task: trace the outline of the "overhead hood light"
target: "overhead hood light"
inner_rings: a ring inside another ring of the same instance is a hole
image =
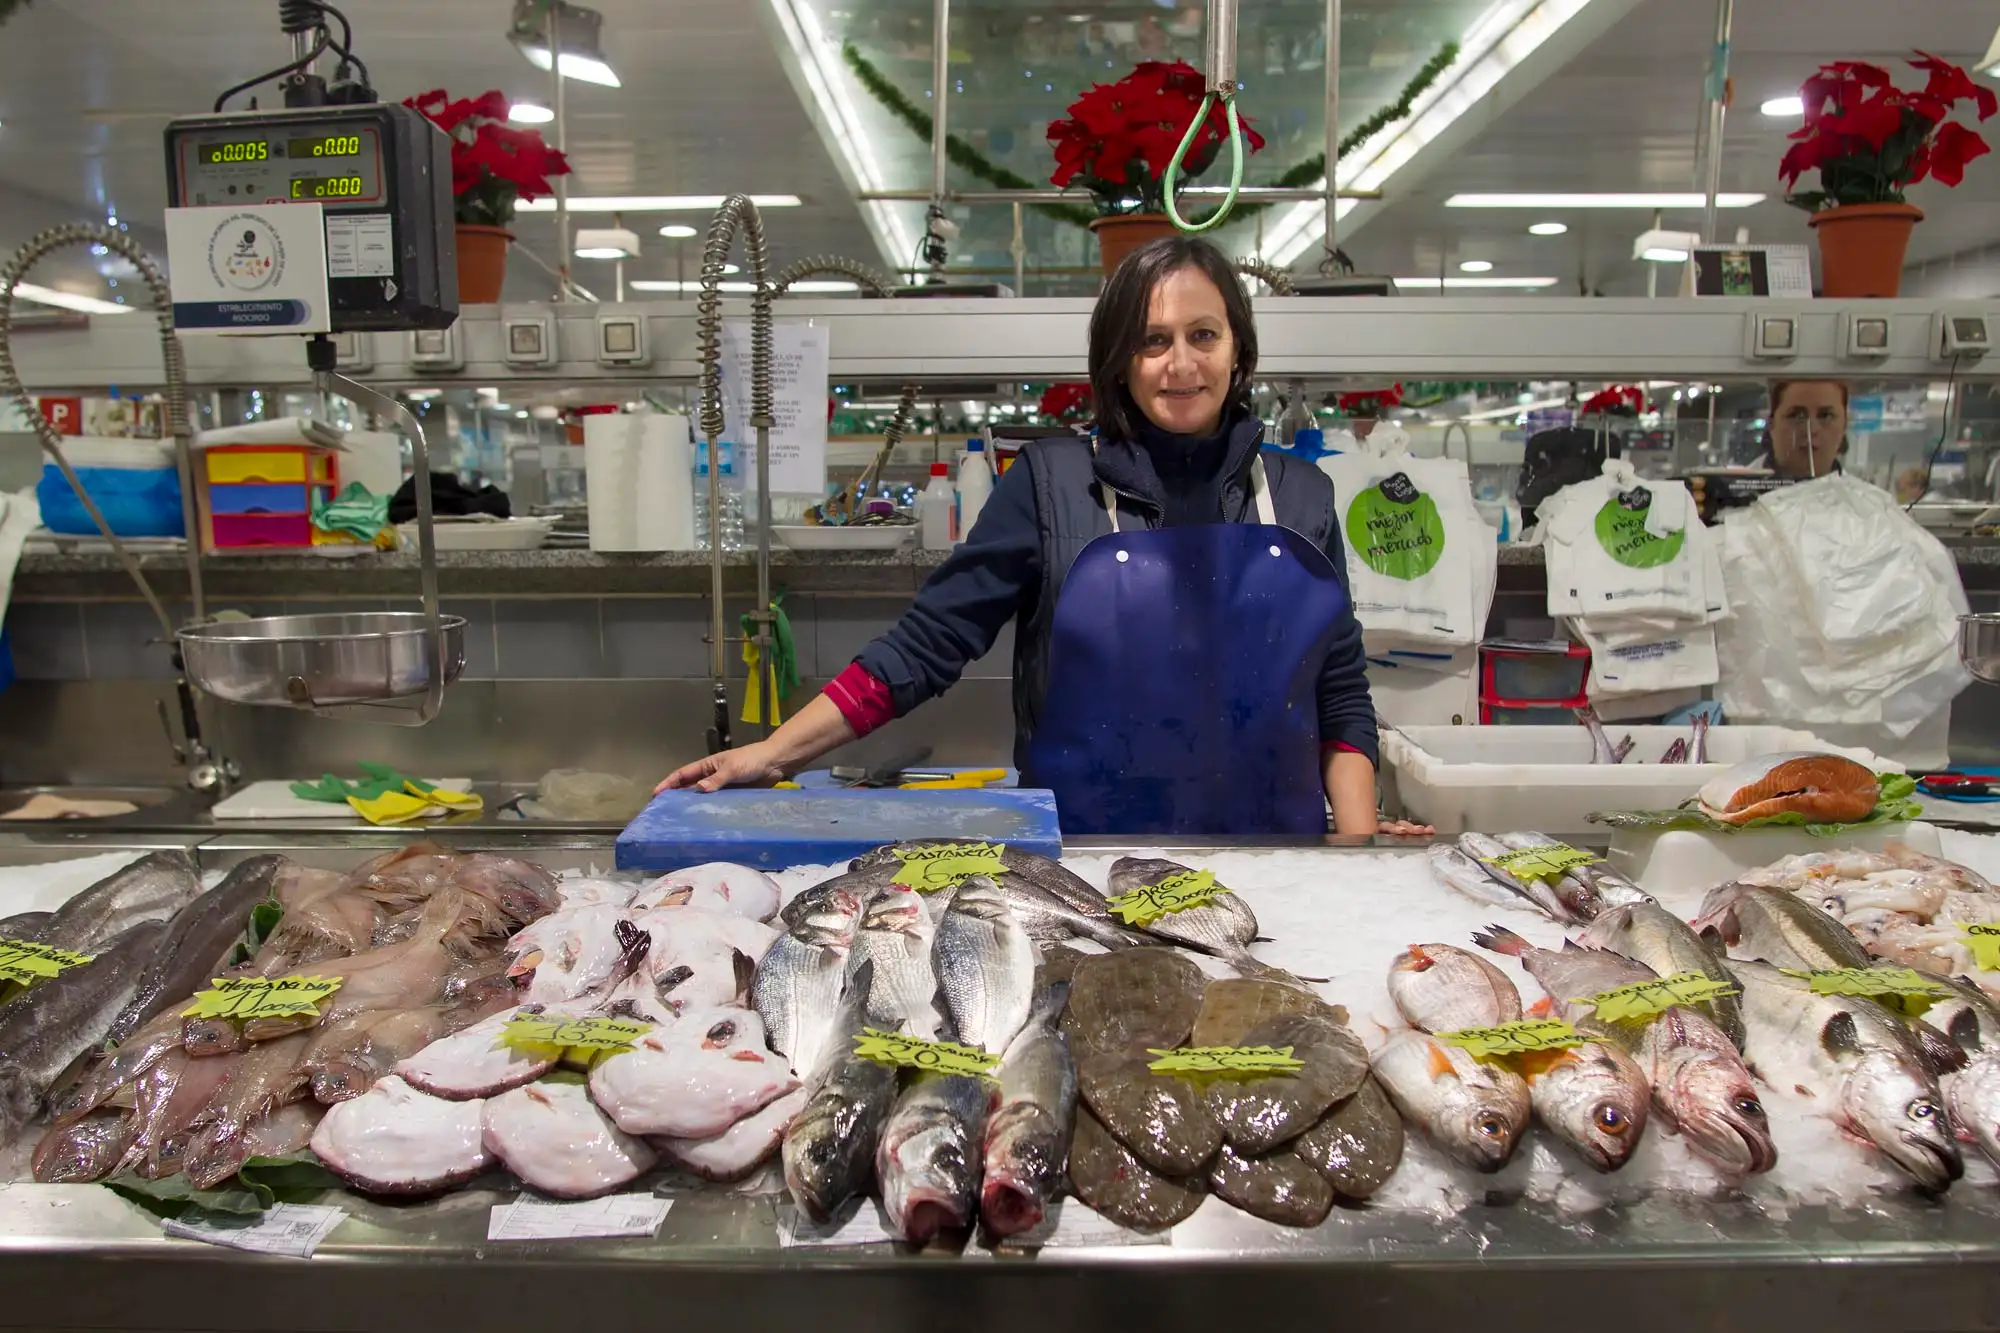
[[[1655,211],[1673,209],[1702,209],[1705,205],[1705,195],[1695,192],[1673,193],[1628,193],[1463,193],[1450,196],[1445,202],[1447,207],[1497,209],[1508,208],[1559,209],[1627,209]],[[1763,202],[1767,196],[1760,193],[1721,193],[1716,197],[1719,208],[1744,208]]]
[[[1797,94],[1772,98],[1762,102],[1760,109],[1762,114],[1768,117],[1781,118],[1796,118],[1804,115],[1804,102],[1801,96]]]
[[[529,63],[539,70],[548,71],[553,61],[548,27],[553,14],[561,53],[553,57],[562,77],[615,88],[621,86],[620,79],[605,60],[601,48],[602,14],[563,0],[516,0],[509,38]]]
[[[640,254],[640,239],[636,233],[624,228],[582,229],[576,234],[575,253],[578,258],[613,260],[635,258]]]
[[[106,300],[26,283],[16,283],[13,290],[16,297],[46,305],[83,313],[108,315],[134,313],[134,308]]]
[[[1435,290],[1441,287],[1449,289],[1542,289],[1557,285],[1562,280],[1552,276],[1513,277],[1399,277],[1391,278],[1398,288]]]
[[[721,207],[726,195],[663,195],[659,196],[571,196],[567,202],[568,212],[634,212],[689,211],[712,212]],[[750,195],[751,200],[760,208],[797,207],[802,203],[797,195]],[[545,196],[534,200],[518,202],[516,213],[555,212],[554,197]]]
[[[510,105],[508,120],[520,124],[544,124],[554,120],[554,112],[550,108],[533,102],[515,102]]]
[[[1651,262],[1673,263],[1686,262],[1694,248],[1700,244],[1699,233],[1653,229],[1643,233],[1633,241],[1633,259]]]

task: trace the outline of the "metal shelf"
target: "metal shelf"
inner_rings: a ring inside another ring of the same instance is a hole
[[[1981,314],[2000,328],[2000,302],[1690,299],[1444,298],[1261,298],[1256,301],[1263,375],[1324,380],[1442,379],[1729,380],[1800,377],[1928,380],[1944,377],[1950,364],[1933,350],[1938,313]],[[452,332],[464,365],[450,370],[412,363],[410,334],[358,334],[361,359],[342,363],[345,371],[376,386],[645,384],[696,379],[696,302],[688,300],[624,305],[565,304],[468,308]],[[998,381],[1082,377],[1091,299],[783,300],[776,307],[781,319],[823,322],[832,329],[831,377],[836,381]],[[86,327],[23,332],[15,341],[25,383],[38,392],[148,389],[159,379],[156,332],[150,320],[96,317]],[[189,384],[197,388],[309,386],[302,350],[284,338],[186,338]],[[597,319],[612,312],[643,315],[653,360],[645,366],[602,366],[595,357]],[[552,318],[556,359],[546,366],[521,365],[506,359],[507,319]],[[1745,353],[1752,314],[1797,316],[1797,357],[1754,360]],[[1865,359],[1840,356],[1842,315],[1853,312],[1889,319],[1888,355]],[[2000,356],[1961,363],[1959,378],[1990,379],[2000,374]],[[747,301],[725,302],[727,318],[748,318]]]

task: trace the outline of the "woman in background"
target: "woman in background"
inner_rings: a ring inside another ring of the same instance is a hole
[[[1844,382],[1823,380],[1779,380],[1772,384],[1766,454],[1756,465],[1772,469],[1780,478],[1809,479],[1841,471],[1840,460],[1847,446],[1849,388]]]

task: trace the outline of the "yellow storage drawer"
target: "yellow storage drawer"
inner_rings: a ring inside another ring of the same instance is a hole
[[[206,476],[209,482],[231,484],[253,482],[281,483],[292,482],[304,483],[307,479],[307,458],[305,450],[219,448],[206,450]]]

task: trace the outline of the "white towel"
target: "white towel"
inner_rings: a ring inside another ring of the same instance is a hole
[[[0,624],[4,624],[5,616],[11,595],[11,588],[24,544],[30,532],[40,527],[41,521],[38,504],[32,487],[13,494],[0,494]]]
[[[191,443],[196,450],[224,446],[305,446],[343,450],[345,433],[339,428],[313,418],[291,416],[198,432]]]

